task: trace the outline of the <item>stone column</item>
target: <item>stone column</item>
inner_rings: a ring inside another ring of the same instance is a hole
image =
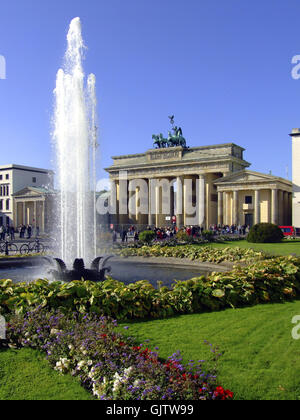
[[[176,220],[177,226],[179,229],[183,226],[184,220],[184,215],[183,196],[184,180],[182,176],[178,176],[180,177],[177,177],[177,185],[176,204]]]
[[[37,201],[34,201],[34,219],[35,223],[34,221],[35,228],[36,230],[37,224]]]
[[[148,207],[149,211],[148,218],[148,224],[149,226],[153,226],[156,224],[155,217],[155,208],[156,210],[155,203],[155,194],[154,183],[154,179],[149,179],[148,182],[148,195],[149,203]]]
[[[238,195],[238,191],[233,191],[233,215],[232,220],[234,225],[238,225]]]
[[[23,225],[26,225],[26,203],[24,200],[23,205]]]
[[[261,218],[260,211],[260,192],[259,190],[255,190],[255,200],[254,207],[255,205],[254,218],[254,224],[256,224],[260,223]]]
[[[219,225],[223,225],[223,210],[224,200],[224,196],[223,192],[218,192],[218,223]]]
[[[160,224],[160,189],[158,185],[156,185],[155,188],[155,204],[156,212],[155,210],[156,216],[156,221],[155,223],[156,227],[161,227],[159,226]]]
[[[45,203],[46,203],[45,198],[42,202],[42,208],[41,221],[42,227],[41,225],[42,232],[45,232]],[[48,221],[47,230],[49,229],[49,219]],[[48,219],[49,217],[49,212],[48,214]]]
[[[119,186],[118,190],[119,194],[118,193],[119,211],[119,224],[123,225],[127,225],[129,222],[128,200],[128,181],[126,177],[127,176],[123,177],[122,173],[120,173],[119,182]]]
[[[199,222],[198,221],[200,227],[201,225],[205,230],[206,214],[206,196],[205,192],[206,188],[205,181],[205,175],[201,174],[199,176],[199,191],[198,198],[199,202],[198,202]]]
[[[230,208],[229,207],[231,196],[230,198],[230,194],[227,190],[224,194],[225,194],[225,213],[224,224],[230,226],[232,223],[232,212]]]
[[[118,224],[118,192],[117,181],[111,178],[110,181],[110,186],[111,192],[109,198],[109,213],[112,219],[111,220],[114,225],[117,224]]]
[[[278,193],[277,189],[273,188],[272,190],[272,194],[271,215],[271,223],[276,224],[278,224]]]

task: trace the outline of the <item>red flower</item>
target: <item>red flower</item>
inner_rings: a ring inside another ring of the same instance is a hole
[[[215,398],[218,398],[222,400],[231,399],[232,399],[234,395],[231,391],[227,390],[226,391],[222,388],[224,387],[217,387],[214,393]]]
[[[234,393],[229,390],[226,390],[225,392],[227,397],[230,399],[233,399],[234,395]]]

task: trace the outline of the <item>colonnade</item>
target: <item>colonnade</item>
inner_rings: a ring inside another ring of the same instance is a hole
[[[244,190],[218,191],[218,224],[236,225],[245,223],[245,216],[249,214],[253,215],[253,224],[264,222],[268,222],[274,224],[285,225],[290,223],[290,219],[292,194],[287,191],[285,191],[275,188],[268,189],[264,188],[260,189],[255,189],[249,192],[249,193],[253,198],[252,204],[249,205],[243,202],[239,194],[245,192]],[[264,194],[264,199],[262,199],[262,194]]]
[[[178,227],[188,224],[198,225],[205,227],[207,212],[207,185],[206,176],[203,174],[194,175],[190,174],[187,176],[181,175],[176,177],[158,178],[152,178],[136,180],[136,179],[129,180],[121,178],[112,182],[112,194],[114,197],[112,201],[115,202],[116,224],[128,224],[132,223],[136,224],[154,226],[160,226],[171,224],[174,216],[176,217],[176,223]]]
[[[14,205],[14,219],[16,227],[20,225],[27,225],[29,224],[35,227],[39,227],[43,232],[45,229],[45,200],[15,200]]]

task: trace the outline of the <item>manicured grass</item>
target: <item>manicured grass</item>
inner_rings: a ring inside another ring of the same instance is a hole
[[[300,315],[300,300],[292,303],[260,305],[253,307],[235,310],[231,309],[219,312],[180,316],[171,319],[131,323],[127,334],[137,338],[141,344],[145,339],[151,339],[147,346],[152,349],[158,345],[161,357],[166,358],[176,351],[181,350],[185,362],[192,360],[196,361],[209,358],[211,354],[204,340],[218,346],[223,355],[219,362],[219,378],[221,385],[232,390],[235,394],[235,399],[242,400],[300,400],[300,342],[293,339],[291,333],[293,326],[291,320],[296,315]]]
[[[91,395],[81,386],[78,380],[68,375],[64,376],[53,370],[45,359],[45,355],[37,351],[26,348],[19,350],[0,350],[0,400],[86,400],[93,399]]]
[[[266,244],[250,243],[245,240],[240,241],[236,241],[221,243],[214,243],[207,245],[216,248],[236,247],[245,248],[251,248],[257,251],[263,251],[270,254],[275,255],[288,255],[295,254],[300,256],[300,240],[285,240],[281,243],[270,244]]]

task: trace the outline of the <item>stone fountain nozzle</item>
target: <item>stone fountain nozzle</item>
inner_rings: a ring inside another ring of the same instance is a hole
[[[105,266],[106,262],[114,255],[107,256],[101,256],[94,259],[89,270],[85,268],[84,260],[79,258],[75,259],[72,270],[68,270],[64,261],[58,258],[52,259],[48,257],[44,257],[45,260],[53,266],[54,265],[56,267],[49,271],[54,278],[59,281],[69,282],[77,280],[100,282],[104,281],[106,273],[111,271],[111,267]]]

